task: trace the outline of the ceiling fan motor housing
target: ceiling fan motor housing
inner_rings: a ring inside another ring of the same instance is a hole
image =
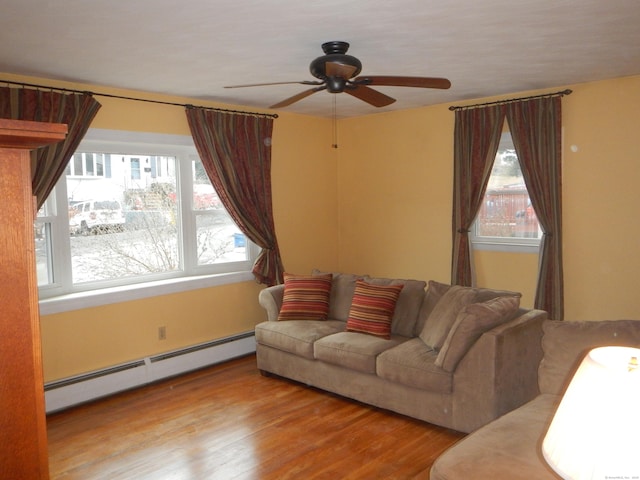
[[[347,80],[356,76],[360,73],[362,66],[360,60],[346,53],[349,47],[349,43],[340,41],[333,41],[322,44],[322,48],[325,54],[313,60],[310,65],[310,73],[315,77],[323,80],[327,79],[326,68],[326,63],[332,63],[351,67],[354,69],[348,78],[343,78],[343,80]],[[344,82],[338,82],[343,84],[341,91],[344,87]],[[329,92],[332,89],[328,88]]]

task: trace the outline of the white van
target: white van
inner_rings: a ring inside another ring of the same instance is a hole
[[[125,216],[120,202],[116,200],[90,200],[77,203],[72,206],[69,211],[69,228],[71,234],[86,234],[93,233],[97,234],[123,230],[125,222]]]

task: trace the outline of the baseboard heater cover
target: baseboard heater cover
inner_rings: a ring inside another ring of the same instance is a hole
[[[133,361],[123,364],[47,383],[44,387],[45,392],[46,412],[50,413],[106,396],[194,370],[252,353],[256,351],[254,331],[236,335]]]

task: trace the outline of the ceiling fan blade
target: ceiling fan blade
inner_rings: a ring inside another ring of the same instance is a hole
[[[345,88],[344,92],[368,103],[376,107],[383,107],[391,104],[395,102],[395,99],[379,92],[364,85],[359,85],[355,88],[351,88],[349,87]]]
[[[295,95],[275,104],[270,106],[269,108],[280,108],[285,107],[305,98],[316,92],[323,90],[327,87],[323,86],[309,89]]]
[[[360,76],[353,80],[353,83],[359,84],[381,86],[392,86],[411,87],[428,88],[447,89],[451,87],[451,82],[447,78],[427,77],[388,76]]]
[[[324,82],[320,81],[291,81],[287,82],[278,82],[264,83],[248,84],[238,85],[226,86],[223,88],[240,88],[249,87],[263,86],[280,85],[291,84],[314,85],[320,85]]]
[[[331,62],[325,62],[325,75],[328,77],[340,77],[346,80],[351,78],[356,72],[358,70],[356,66],[341,64],[343,63]]]

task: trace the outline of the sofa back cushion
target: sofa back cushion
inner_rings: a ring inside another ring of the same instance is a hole
[[[484,302],[501,297],[521,297],[520,293],[511,291],[486,288],[454,286],[430,280],[416,323],[416,334],[429,346],[438,350],[442,347],[458,315],[467,305]]]
[[[425,327],[426,321],[437,304],[442,297],[451,287],[451,285],[431,280],[430,280],[421,306],[419,311],[417,320],[415,326],[414,336],[419,336]]]
[[[518,311],[520,302],[520,296],[512,295],[498,297],[484,302],[471,304],[462,309],[459,313],[435,361],[435,365],[449,372],[453,372],[462,358],[481,335],[495,327],[512,319]]]
[[[426,281],[407,279],[395,279],[366,277],[366,281],[372,285],[389,286],[403,285],[396,303],[391,325],[391,333],[407,337],[411,337],[415,336],[415,327],[419,312],[425,296],[425,289],[427,285]]]
[[[328,318],[334,320],[347,321],[352,302],[356,284],[356,281],[365,278],[365,276],[335,272],[331,274],[333,276],[330,297]],[[326,273],[316,269],[311,272],[315,275]]]
[[[451,286],[437,303],[430,314],[426,321],[423,329],[419,336],[424,342],[428,346],[437,351],[442,347],[452,326],[455,323],[458,313],[468,305],[475,303],[477,292],[473,288],[458,286]]]
[[[543,358],[538,369],[539,386],[541,393],[562,394],[585,355],[593,348],[603,346],[621,346],[640,347],[640,320],[619,320],[587,321],[579,322],[546,320],[543,324],[543,336],[542,340]]]

